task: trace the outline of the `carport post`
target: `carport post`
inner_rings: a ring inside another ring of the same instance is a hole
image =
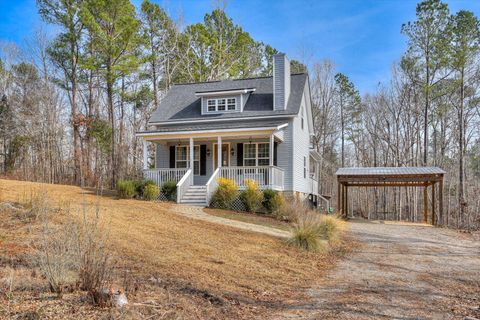
[[[440,224],[443,224],[443,200],[444,202],[443,195],[443,175],[442,178],[439,183],[439,220]]]
[[[345,217],[348,217],[348,186],[346,183],[345,188]]]
[[[435,216],[435,206],[436,202],[435,197],[435,183],[433,183],[432,186],[432,225],[435,225],[436,221]]]
[[[424,213],[424,223],[428,223],[428,192],[427,194],[428,188],[427,190],[428,186],[426,184],[424,187],[423,197],[424,203],[423,207]]]
[[[341,185],[339,181],[338,180],[337,178],[337,212],[340,212],[341,195]]]

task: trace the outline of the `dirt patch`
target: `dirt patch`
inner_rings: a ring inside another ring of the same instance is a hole
[[[347,224],[354,235],[362,245],[348,258],[343,261],[317,285],[307,291],[309,296],[314,298],[315,302],[293,307],[291,311],[277,315],[273,318],[334,319],[461,319],[468,316],[480,319],[480,243],[471,236],[450,230],[418,225],[388,223],[382,224],[359,221],[352,221]]]

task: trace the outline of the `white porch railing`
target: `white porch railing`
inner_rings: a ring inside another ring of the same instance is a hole
[[[193,185],[193,178],[194,178],[192,169],[188,169],[188,170],[182,178],[177,184],[177,203],[180,203],[180,201],[189,188],[189,187]]]
[[[248,179],[254,180],[258,185],[260,189],[266,189],[268,188],[276,190],[283,190],[284,186],[284,170],[278,167],[274,166],[244,166],[240,167],[221,167],[219,176],[222,177],[234,180],[240,190],[245,188],[245,180]]]
[[[158,169],[144,170],[144,179],[149,180],[153,180],[157,185],[161,187],[166,181],[172,181],[179,182],[186,173],[189,168],[160,168]]]
[[[207,205],[210,205],[210,201],[218,186],[218,179],[220,170],[221,169],[217,168],[212,175],[208,181],[206,185],[206,199]]]

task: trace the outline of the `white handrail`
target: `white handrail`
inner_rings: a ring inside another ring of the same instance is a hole
[[[241,166],[239,167],[220,167],[220,176],[226,178],[234,180],[238,187],[241,189],[245,188],[245,180],[249,179],[255,181],[261,189],[265,189],[269,188],[277,190],[284,190],[284,169],[274,166]]]
[[[211,198],[218,187],[218,176],[220,172],[220,168],[217,168],[209,179],[206,185],[206,199],[207,205],[210,205]]]
[[[156,169],[143,170],[144,179],[149,180],[153,180],[157,185],[161,187],[166,181],[173,181],[178,182],[184,176],[188,169],[186,168],[160,168]]]
[[[178,204],[183,197],[183,196],[189,188],[193,183],[193,171],[192,169],[188,169],[184,176],[181,179],[177,184],[177,202]]]

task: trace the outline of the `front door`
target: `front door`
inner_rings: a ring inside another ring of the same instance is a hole
[[[229,144],[222,144],[222,167],[226,167],[230,166],[230,161]],[[218,144],[214,144],[214,168],[215,170],[218,166]]]

